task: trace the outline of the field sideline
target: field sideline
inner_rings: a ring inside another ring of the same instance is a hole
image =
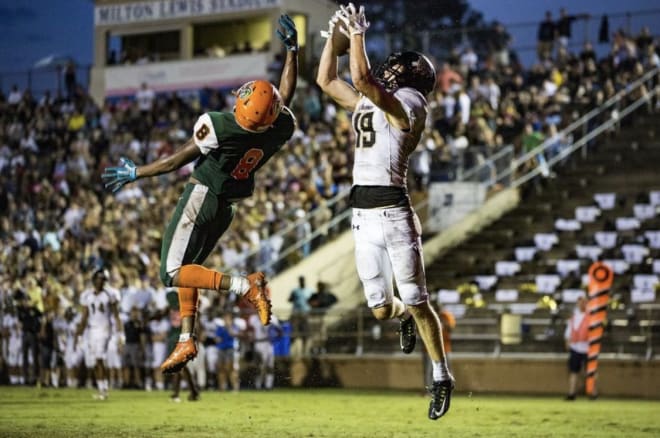
[[[601,399],[596,401],[580,400],[570,403],[557,398],[484,396],[459,394],[453,398],[451,412],[436,423],[425,418],[429,398],[413,392],[361,391],[341,389],[319,390],[277,390],[270,392],[245,391],[240,393],[204,392],[200,402],[186,402],[184,391],[181,404],[171,403],[168,392],[114,391],[107,402],[92,401],[92,390],[46,389],[0,387],[0,437],[190,437],[314,437],[497,437],[660,437],[660,401],[648,401]]]

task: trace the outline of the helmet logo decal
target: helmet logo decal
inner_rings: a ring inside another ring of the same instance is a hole
[[[239,89],[237,94],[239,98],[244,100],[245,99],[249,97],[253,92],[252,83],[248,83]]]

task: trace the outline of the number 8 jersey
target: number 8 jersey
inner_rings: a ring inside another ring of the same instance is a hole
[[[410,129],[405,131],[399,129],[391,125],[386,118],[386,113],[378,107],[366,97],[362,97],[357,104],[352,121],[356,136],[355,162],[353,168],[353,184],[365,186],[390,186],[405,187],[409,157],[416,147],[424,130],[427,112],[427,101],[421,93],[412,88],[405,87],[395,91],[394,95],[401,103],[409,119]]]
[[[216,195],[222,195],[227,199],[236,199],[250,197],[254,189],[254,173],[268,161],[292,136],[295,128],[295,120],[289,109],[284,107],[272,126],[263,132],[252,132],[242,129],[236,122],[233,114],[229,112],[208,112],[199,117],[194,127],[193,138],[202,154],[197,163],[192,176]]]

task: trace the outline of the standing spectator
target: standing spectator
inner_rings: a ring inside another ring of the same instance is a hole
[[[647,47],[653,44],[653,37],[648,26],[644,26],[641,30],[640,34],[639,34],[635,40],[636,45],[640,52],[641,53],[646,53]]]
[[[142,318],[141,310],[137,307],[131,309],[129,319],[124,326],[125,338],[126,343],[124,347],[123,358],[123,381],[125,386],[129,387],[138,388],[142,388],[142,376],[141,374],[144,361],[146,346],[147,328]]]
[[[329,289],[328,291],[327,283],[322,281],[317,281],[317,291],[311,295],[308,301],[311,308],[315,311],[320,313],[324,313],[337,302],[337,297]]]
[[[472,47],[467,47],[463,53],[460,58],[461,69],[461,73],[466,77],[474,72],[476,72],[478,68],[479,59],[477,55]]]
[[[449,63],[445,62],[438,73],[437,78],[438,83],[440,90],[444,93],[448,93],[453,92],[455,86],[463,84],[463,78],[460,74],[453,70]]]
[[[140,89],[136,92],[135,97],[137,104],[143,118],[150,118],[155,98],[155,92],[151,88],[150,89],[145,81],[141,85]]]
[[[299,276],[298,281],[298,286],[291,291],[288,300],[292,305],[292,310],[290,318],[293,332],[293,337],[294,341],[299,338],[302,343],[300,352],[304,355],[307,351],[307,343],[309,331],[309,313],[311,308],[308,301],[313,292],[310,288],[306,287],[306,281],[304,276]]]
[[[568,394],[565,399],[571,401],[576,400],[576,390],[578,374],[584,369],[586,362],[589,343],[588,340],[588,334],[589,324],[586,312],[587,304],[587,298],[584,296],[580,296],[577,302],[572,316],[567,320],[567,324],[564,336],[566,345],[566,348],[569,352],[568,368],[569,368]]]
[[[76,71],[74,63],[70,61],[65,65],[64,78],[65,86],[67,97],[70,101],[74,100],[77,86]]]
[[[13,85],[7,98],[7,103],[13,106],[17,106],[20,101],[22,100],[23,95],[19,90],[17,85]]]
[[[325,343],[327,339],[327,328],[325,322],[325,315],[328,309],[337,303],[337,297],[330,291],[328,289],[327,283],[318,280],[317,285],[317,291],[311,295],[308,301],[311,311],[309,321],[310,319],[310,325],[318,340],[318,344],[314,347],[313,351],[321,352],[325,352]]]
[[[40,349],[40,385],[47,387],[52,385],[56,385],[56,383],[51,381],[51,368],[53,365],[53,358],[56,354],[57,348],[54,324],[54,319],[55,315],[53,311],[48,310],[43,314],[39,335]]]
[[[598,42],[601,43],[607,43],[610,41],[609,36],[609,19],[607,14],[604,14],[601,19],[601,21],[599,27],[599,35]]]
[[[157,390],[164,390],[164,385],[163,375],[160,369],[160,365],[167,355],[167,335],[169,331],[170,323],[166,316],[165,312],[158,309],[149,322],[149,332],[151,336],[151,361],[150,366],[155,386]]]
[[[535,149],[542,144],[545,139],[543,133],[534,129],[532,123],[526,123],[522,139],[523,149],[525,153],[527,153]],[[541,173],[544,177],[550,176],[550,170],[547,164],[543,150],[536,154],[533,159],[528,162],[527,165],[530,169],[539,166]]]
[[[539,24],[537,40],[538,41],[537,48],[537,53],[539,60],[543,61],[549,59],[552,55],[554,43],[556,35],[556,25],[552,18],[552,13],[546,10],[545,19]]]
[[[239,374],[240,368],[240,339],[244,337],[247,326],[245,319],[241,318],[239,314],[239,309],[235,308],[232,312],[227,311],[219,322],[215,334],[218,351],[217,378],[218,389],[222,391],[227,391],[230,384],[233,392],[240,391],[240,386]]]
[[[41,320],[42,314],[36,306],[31,303],[26,294],[22,291],[18,291],[14,298],[18,303],[17,313],[22,329],[22,344],[23,378],[25,383],[32,386],[40,377],[40,353],[38,337],[41,327]]]
[[[556,25],[557,29],[557,33],[558,39],[560,46],[567,49],[572,35],[572,23],[576,20],[582,18],[588,18],[588,14],[570,15],[567,14],[566,10],[562,7],[560,10],[560,17]]]
[[[467,126],[470,122],[471,108],[471,100],[464,87],[461,86],[459,90],[456,94],[457,105],[456,107],[458,115],[459,125]]]
[[[511,37],[506,31],[501,23],[497,22],[495,24],[494,34],[490,40],[491,50],[495,57],[496,65],[501,68],[508,67],[510,63],[509,50],[509,45],[511,41]]]

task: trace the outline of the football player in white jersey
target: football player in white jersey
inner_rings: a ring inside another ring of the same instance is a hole
[[[22,349],[22,333],[19,320],[13,304],[11,300],[2,319],[2,355],[5,359],[8,367],[9,381],[10,385],[24,384],[24,379],[21,369],[23,364]]]
[[[80,297],[80,304],[82,308],[81,320],[77,330],[77,336],[80,337],[87,328],[88,347],[91,355],[96,360],[94,371],[99,392],[93,398],[103,400],[107,399],[109,386],[106,365],[108,346],[111,337],[112,319],[114,319],[120,342],[124,332],[122,322],[119,316],[118,305],[120,299],[119,292],[106,284],[108,278],[105,270],[96,270],[92,276],[93,287],[84,291]]]
[[[399,318],[401,347],[405,354],[413,351],[415,343],[415,325],[433,361],[433,385],[429,389],[432,397],[428,413],[429,419],[436,420],[448,411],[454,380],[448,369],[441,335],[442,327],[437,315],[429,303],[422,253],[420,222],[410,204],[407,188],[407,175],[409,156],[417,146],[424,128],[428,109],[426,97],[433,90],[436,80],[435,70],[428,58],[417,52],[394,53],[372,74],[365,48],[365,33],[369,25],[363,9],[350,4],[340,8],[331,19],[326,43],[321,56],[317,79],[318,86],[341,106],[352,112],[356,141],[351,198],[353,209],[352,227],[354,236],[356,265],[368,304],[377,320]],[[344,32],[350,40],[349,59],[352,86],[338,77],[333,32]],[[393,279],[396,283],[400,299],[394,296]]]
[[[273,344],[271,340],[271,330],[276,330],[281,333],[281,329],[279,321],[275,315],[272,315],[271,324],[268,326],[259,325],[259,318],[257,314],[251,313],[247,322],[252,332],[252,339],[254,350],[258,358],[258,371],[255,377],[255,388],[269,390],[273,389],[274,383],[274,363],[275,357]]]
[[[65,361],[65,365],[67,372],[67,386],[71,388],[76,388],[78,385],[78,375],[80,370],[80,366],[84,363],[84,356],[83,345],[77,345],[76,340],[77,332],[80,321],[80,314],[76,314],[73,308],[67,308],[65,312],[66,330]]]

